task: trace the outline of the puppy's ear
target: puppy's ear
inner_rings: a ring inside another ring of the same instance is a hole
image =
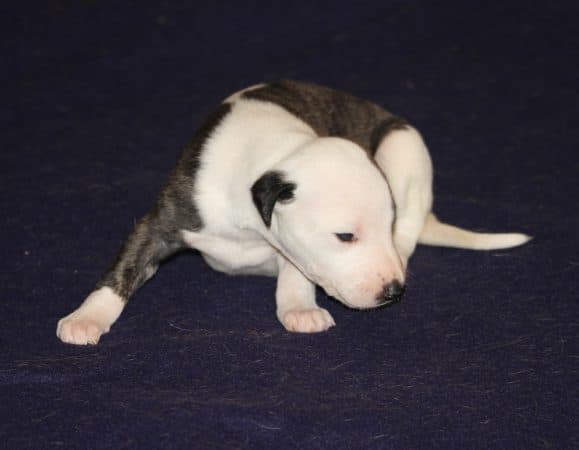
[[[269,228],[271,223],[274,206],[277,201],[288,201],[294,198],[294,191],[296,187],[295,183],[285,181],[283,172],[273,171],[268,171],[261,176],[253,185],[251,189],[252,197],[253,201],[265,224]]]

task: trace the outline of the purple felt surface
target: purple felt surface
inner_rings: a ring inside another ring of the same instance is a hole
[[[488,3],[407,1],[201,4],[194,2],[44,2],[3,8],[0,83],[0,230],[0,448],[265,448],[334,449],[371,448],[578,448],[579,321],[577,288],[579,275],[578,154],[578,7],[575,1],[541,2],[505,1]],[[230,277],[210,270],[198,254],[190,252],[171,259],[133,299],[118,322],[95,348],[60,344],[55,335],[55,324],[88,294],[136,220],[146,212],[181,150],[205,113],[231,92],[259,81],[296,77],[344,89],[377,101],[413,122],[424,134],[435,163],[435,209],[443,220],[481,230],[526,232],[536,239],[522,248],[487,253],[422,247],[413,255],[406,298],[395,307],[368,312],[350,311],[319,292],[319,301],[336,319],[337,327],[322,335],[289,335],[275,319],[274,278]]]

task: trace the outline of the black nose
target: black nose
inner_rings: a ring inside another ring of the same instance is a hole
[[[394,280],[385,286],[383,290],[377,299],[378,305],[388,305],[396,303],[400,301],[405,291],[405,286],[401,284],[398,280]]]

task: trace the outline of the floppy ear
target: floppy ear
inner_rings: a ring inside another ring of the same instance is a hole
[[[261,176],[253,185],[251,189],[252,197],[253,201],[265,224],[269,229],[271,222],[274,206],[277,201],[287,201],[293,199],[296,186],[295,183],[289,182],[284,180],[284,173],[277,171],[268,171]]]

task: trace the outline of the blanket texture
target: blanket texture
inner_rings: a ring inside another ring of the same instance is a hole
[[[483,3],[384,0],[353,2],[22,2],[3,9],[0,121],[0,242],[0,443],[2,448],[296,448],[300,449],[465,448],[578,448],[579,321],[578,316],[579,243],[577,127],[579,6],[576,1],[534,2],[509,0]],[[196,252],[186,252],[163,264],[157,275],[137,293],[109,334],[97,346],[79,347],[62,344],[55,336],[56,321],[84,300],[134,224],[148,209],[183,147],[206,113],[233,91],[255,83],[281,78],[303,79],[343,89],[376,101],[415,124],[423,132],[435,164],[435,210],[442,220],[479,230],[524,232],[536,238],[519,249],[485,252],[419,247],[412,259],[405,300],[391,308],[365,312],[349,310],[318,291],[319,302],[335,317],[338,326],[318,336],[288,334],[275,319],[274,278],[228,276],[211,270]]]

